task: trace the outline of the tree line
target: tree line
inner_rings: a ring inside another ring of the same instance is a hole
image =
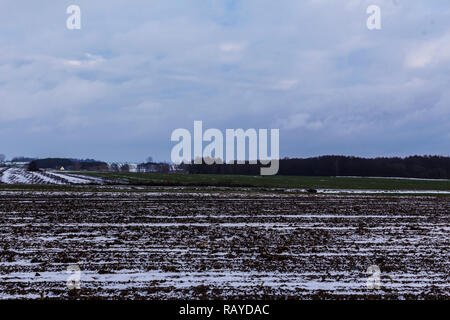
[[[308,158],[285,158],[280,160],[280,166],[278,175],[307,176],[359,176],[419,178],[442,179],[450,179],[450,157],[438,156],[412,156],[404,158],[394,157],[365,158],[348,156],[335,156],[332,155]],[[218,164],[208,165],[204,163],[202,164],[188,164],[183,166],[188,173],[199,174],[228,174],[259,175],[260,164]]]
[[[53,169],[59,169],[62,167],[67,170],[72,170],[79,171],[77,170],[96,171],[108,171],[109,169],[108,164],[104,162],[91,159],[81,160],[76,159],[56,158],[48,158],[44,159],[38,159],[34,160],[29,163],[28,168],[33,170],[38,169],[48,168]]]
[[[394,157],[365,158],[348,156],[335,156],[331,155],[308,158],[285,158],[280,160],[278,175],[307,176],[349,176],[423,178],[432,179],[450,179],[450,157],[438,156],[412,156],[404,158]],[[259,175],[262,164],[220,164],[205,164],[184,164],[177,166],[170,166],[166,163],[147,162],[139,164],[137,168],[137,172],[183,172],[193,174],[226,174]],[[113,165],[109,166],[106,162],[98,161],[91,159],[82,160],[58,158],[49,158],[34,160],[29,164],[35,168],[49,168],[58,169],[63,166],[66,170],[107,171],[130,171],[127,164],[121,166]]]

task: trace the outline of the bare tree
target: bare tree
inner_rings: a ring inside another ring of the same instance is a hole
[[[29,163],[28,166],[27,170],[30,171],[39,171],[39,167],[37,165],[35,161],[33,161]]]
[[[148,163],[152,163],[153,161],[153,159],[150,155],[148,158],[147,156],[146,162]]]
[[[81,163],[78,161],[76,161],[73,165],[73,170],[78,171],[81,169]]]
[[[0,162],[4,162],[6,158],[7,157],[3,154],[0,154]]]
[[[112,163],[110,166],[110,171],[117,172],[119,172],[119,165],[116,163]]]

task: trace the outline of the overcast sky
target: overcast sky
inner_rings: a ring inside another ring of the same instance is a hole
[[[446,0],[348,0],[344,1],[308,0],[93,0],[51,1],[0,0],[0,151],[9,157],[20,156],[93,158],[111,161],[141,161],[150,156],[157,160],[170,160],[170,133],[177,128],[193,129],[193,120],[202,120],[204,128],[280,128],[280,156],[301,157],[331,154],[366,156],[403,156],[415,154],[450,155],[450,3]],[[367,7],[372,4],[381,6],[382,29],[369,31],[366,26]],[[81,30],[68,30],[66,8],[73,3],[81,7]]]

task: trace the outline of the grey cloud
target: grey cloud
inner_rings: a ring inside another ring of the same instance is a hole
[[[0,151],[9,155],[58,155],[80,157],[86,156],[109,160],[142,160],[149,154],[160,160],[168,160],[172,145],[169,140],[171,131],[179,127],[192,128],[193,120],[203,120],[205,127],[230,128],[258,128],[281,127],[281,155],[298,156],[338,153],[369,155],[428,153],[448,154],[450,118],[448,87],[450,12],[445,1],[323,1],[265,0],[233,1],[77,1],[82,10],[82,31],[70,31],[65,28],[65,8],[71,3],[50,1],[30,2],[25,9],[18,1],[6,0],[0,4],[1,51],[0,56]],[[382,31],[368,31],[365,26],[366,8],[372,2],[382,7]]]

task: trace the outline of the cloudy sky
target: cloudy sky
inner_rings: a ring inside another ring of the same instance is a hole
[[[280,128],[280,156],[301,157],[331,154],[367,156],[384,156],[422,154],[450,155],[450,5],[447,0],[300,0],[93,0],[51,1],[0,0],[0,151],[9,157],[18,156],[97,158],[112,161],[140,161],[151,155],[155,160],[170,160],[170,133],[177,128],[193,129],[193,120],[202,120],[205,128]],[[382,29],[369,31],[366,26],[367,7],[372,4],[381,6]],[[68,30],[66,9],[71,3],[81,7],[81,30]]]

